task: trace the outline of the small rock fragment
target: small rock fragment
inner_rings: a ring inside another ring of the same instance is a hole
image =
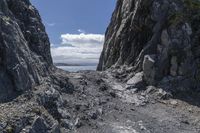
[[[75,127],[80,128],[82,125],[82,121],[81,123],[80,118],[76,118],[75,123],[74,122]]]
[[[172,100],[171,102],[170,100],[170,104],[175,106],[179,104],[178,103],[176,100]]]
[[[61,119],[60,125],[65,128],[68,129],[72,129],[73,125],[73,123],[72,123],[67,119]]]
[[[135,88],[144,86],[143,77],[143,72],[138,72],[140,73],[136,73],[132,78],[127,81],[127,87],[125,88],[132,89],[130,88]]]

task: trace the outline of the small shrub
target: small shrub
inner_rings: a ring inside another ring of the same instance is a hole
[[[6,132],[9,133],[14,133],[14,131],[13,127],[10,126],[6,128]]]

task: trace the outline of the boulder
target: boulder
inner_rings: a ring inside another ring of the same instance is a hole
[[[154,84],[155,80],[156,69],[155,64],[155,55],[146,55],[144,58],[143,66],[144,80],[149,84]]]
[[[143,86],[144,86],[143,77],[144,76],[143,72],[138,72],[140,73],[137,73],[131,78],[127,81],[127,88],[126,86],[127,89],[134,88],[139,88]]]

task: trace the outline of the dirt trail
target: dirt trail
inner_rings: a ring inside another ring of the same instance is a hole
[[[75,81],[74,78],[77,78],[75,83],[84,81],[86,84],[77,88],[85,88],[81,95],[79,95],[80,100],[81,104],[87,104],[91,107],[87,110],[79,110],[85,118],[89,113],[94,112],[95,118],[90,117],[83,121],[83,125],[74,132],[89,133],[87,132],[96,133],[170,133],[200,133],[200,108],[196,106],[191,105],[183,101],[176,99],[172,99],[164,100],[157,98],[152,98],[152,94],[147,94],[145,90],[138,91],[125,89],[127,83],[120,82],[115,79],[111,74],[107,73],[102,73],[87,71],[89,72],[71,74],[71,78]],[[84,99],[82,97],[84,94]],[[100,109],[100,113],[98,112]],[[94,111],[97,110],[97,112]]]

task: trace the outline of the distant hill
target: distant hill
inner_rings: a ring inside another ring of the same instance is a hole
[[[98,64],[75,64],[71,63],[73,64],[65,63],[54,63],[55,66],[96,66]]]

